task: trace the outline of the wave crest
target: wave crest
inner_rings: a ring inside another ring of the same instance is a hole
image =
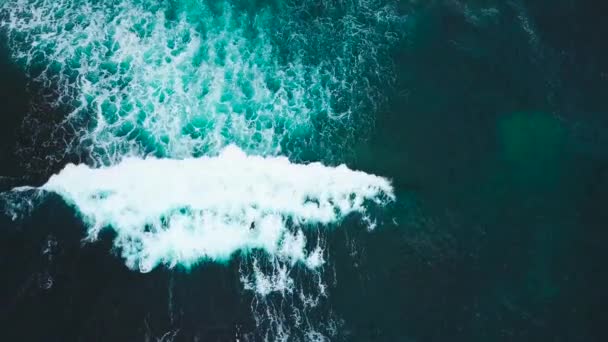
[[[330,168],[319,163],[294,164],[284,157],[270,157],[248,156],[236,146],[229,146],[216,157],[205,157],[180,160],[150,158],[146,159],[128,158],[111,167],[91,168],[85,165],[68,165],[58,174],[53,176],[39,189],[57,193],[77,209],[89,226],[88,239],[96,239],[101,229],[109,227],[116,232],[115,244],[121,251],[129,267],[145,272],[160,264],[172,267],[178,264],[188,267],[201,260],[227,261],[234,252],[261,249],[284,260],[303,263],[312,268],[322,264],[318,251],[306,252],[306,237],[301,230],[317,224],[327,225],[338,222],[351,213],[365,214],[367,203],[384,204],[394,199],[393,190],[389,181],[380,177],[352,170],[343,165]]]

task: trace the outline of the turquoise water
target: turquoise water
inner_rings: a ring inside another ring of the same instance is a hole
[[[69,164],[40,187],[20,187],[6,194],[6,213],[15,220],[31,213],[54,192],[78,213],[87,228],[87,241],[96,242],[104,231],[114,232],[114,249],[134,272],[149,272],[158,266],[189,270],[203,263],[226,263],[240,255],[239,278],[243,289],[254,293],[253,315],[258,336],[268,340],[299,338],[310,340],[339,336],[339,318],[334,319],[322,304],[327,297],[325,232],[355,214],[371,231],[377,226],[378,215],[367,212],[370,207],[382,207],[395,200],[390,180],[338,166],[354,154],[353,144],[367,140],[374,114],[388,101],[384,91],[394,83],[393,65],[388,53],[404,36],[405,14],[399,13],[396,3],[358,1],[339,3],[204,1],[127,1],[98,3],[93,1],[12,1],[4,3],[2,27],[6,33],[8,50],[15,64],[21,67],[31,84],[53,90],[44,105],[67,113],[57,121],[34,126],[34,136],[48,136],[57,144],[45,154],[47,173],[62,156],[78,157],[80,166]],[[270,295],[293,303],[284,309],[269,301]],[[319,312],[328,322],[308,321],[313,312]],[[31,111],[27,120],[37,121],[47,113]],[[317,279],[314,286],[307,285],[308,279]],[[292,274],[296,272],[304,273],[304,280]],[[298,164],[307,161],[329,163]]]
[[[0,261],[6,270],[0,290],[5,306],[0,315],[3,334],[14,340],[189,340],[488,341],[604,341],[606,273],[603,269],[606,214],[608,142],[605,98],[608,70],[602,5],[584,1],[247,1],[9,1],[2,2],[2,69],[7,78],[0,85],[6,123],[0,126],[0,185],[4,191]]]
[[[357,1],[340,3],[205,1],[124,1],[98,3],[94,1],[17,1],[4,4],[5,19],[3,26],[8,34],[8,43],[15,61],[23,66],[31,80],[55,88],[58,93],[49,104],[70,111],[60,124],[70,135],[64,150],[83,155],[93,163],[104,165],[118,161],[124,155],[150,155],[176,158],[214,154],[231,142],[248,152],[265,155],[284,154],[294,158],[340,160],[350,144],[363,137],[374,113],[385,101],[384,88],[394,80],[388,50],[402,38],[405,14],[398,11],[395,3]]]

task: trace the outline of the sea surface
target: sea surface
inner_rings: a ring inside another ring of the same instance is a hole
[[[2,0],[0,10],[0,341],[23,341],[607,341],[608,272],[602,262],[608,260],[608,49],[608,5],[600,1],[540,0],[249,0]]]

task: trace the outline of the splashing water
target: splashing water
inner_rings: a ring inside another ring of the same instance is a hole
[[[33,106],[24,125],[33,138],[32,145],[22,150],[42,153],[42,165],[53,170],[65,164],[65,156],[87,163],[67,166],[34,193],[55,192],[80,213],[88,228],[88,239],[95,240],[102,228],[116,231],[115,245],[130,268],[145,272],[159,265],[188,267],[202,261],[226,261],[238,252],[264,251],[270,259],[244,258],[241,279],[245,288],[259,294],[259,301],[273,292],[294,298],[302,306],[289,313],[294,327],[300,327],[305,315],[326,293],[320,272],[325,253],[320,233],[315,246],[308,245],[309,227],[335,225],[352,212],[366,217],[366,206],[381,206],[395,199],[388,180],[344,167],[327,167],[319,163],[295,164],[310,159],[339,164],[357,141],[364,140],[373,122],[372,116],[385,101],[384,89],[393,82],[388,50],[399,38],[404,17],[398,15],[396,3],[376,0],[258,2],[230,0],[116,1],[70,0],[10,0],[0,3],[0,28],[6,37],[13,59],[22,66],[32,84],[45,90],[39,96],[45,107]],[[257,323],[266,320],[273,334],[265,336],[274,341],[295,333],[281,322],[286,314],[267,301]],[[317,285],[312,293],[294,283],[289,271],[299,264],[310,271]],[[316,327],[305,327],[302,339],[324,339]],[[68,113],[58,119],[48,116],[48,108]],[[37,159],[34,154],[22,153],[27,162]],[[23,194],[27,187],[12,192]],[[335,333],[335,325],[325,331]]]
[[[308,253],[304,250],[305,238],[299,226],[334,223],[352,212],[365,213],[364,201],[373,201],[380,204],[394,199],[390,183],[383,178],[349,170],[346,166],[332,168],[316,163],[305,165],[292,164],[284,157],[268,158],[249,156],[235,146],[229,146],[216,157],[178,160],[168,159],[141,159],[129,158],[112,167],[92,168],[85,165],[69,165],[38,189],[56,193],[78,209],[89,226],[89,238],[94,240],[102,228],[111,227],[118,233],[115,242],[130,268],[146,272],[162,262],[172,267],[178,264],[188,266],[201,260],[225,261],[237,250],[258,248],[292,263],[301,262],[312,268],[322,265],[322,257],[319,250]],[[297,229],[291,234],[287,222]]]
[[[70,113],[60,124],[65,130],[53,130],[57,140],[68,140],[64,149],[84,156],[95,165],[115,163],[126,155],[152,154],[158,157],[180,158],[215,153],[228,144],[235,144],[249,153],[298,155],[310,149],[321,158],[328,158],[335,149],[327,146],[347,147],[355,136],[364,136],[363,132],[355,132],[355,128],[368,126],[366,115],[374,111],[383,98],[381,90],[392,78],[378,58],[386,55],[387,45],[398,37],[389,30],[399,22],[391,7],[372,1],[359,1],[319,5],[316,15],[311,12],[312,3],[294,2],[261,4],[254,8],[238,1],[81,1],[17,0],[6,2],[2,9],[2,26],[7,33],[14,58],[25,67],[31,80],[58,90],[49,100],[55,107],[65,107]]]

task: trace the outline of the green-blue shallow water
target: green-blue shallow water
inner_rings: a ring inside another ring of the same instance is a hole
[[[302,1],[85,1],[6,0],[0,3],[1,61],[0,99],[4,106],[0,134],[0,183],[4,215],[0,219],[0,262],[4,269],[0,284],[0,338],[8,340],[41,340],[310,341],[603,341],[608,276],[603,266],[608,189],[608,52],[602,39],[608,31],[602,16],[606,6],[589,1]],[[209,224],[236,232],[227,245],[209,242]],[[109,178],[84,170],[84,164],[118,171]],[[46,182],[69,163],[80,164],[81,173],[63,171],[53,182]],[[159,163],[185,159],[193,162],[163,168]],[[25,184],[42,190],[9,191]],[[297,166],[309,162],[323,162],[323,168]],[[279,232],[262,240],[256,232]],[[357,174],[334,168],[344,163]],[[222,157],[227,145],[232,145],[230,158]],[[271,203],[264,196],[282,199]]]

